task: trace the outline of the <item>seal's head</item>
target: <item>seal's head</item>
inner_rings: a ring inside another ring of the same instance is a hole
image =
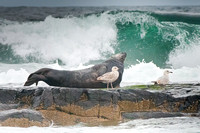
[[[126,57],[127,54],[124,52],[117,54],[112,56],[111,58],[116,59],[123,63],[124,63],[124,61]]]

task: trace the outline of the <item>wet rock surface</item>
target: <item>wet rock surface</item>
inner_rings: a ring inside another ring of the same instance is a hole
[[[147,86],[142,88],[129,87],[129,89],[121,88],[113,90],[71,88],[55,87],[21,87],[17,88],[1,87],[0,90],[0,125],[14,126],[16,121],[18,121],[18,126],[27,126],[25,127],[36,125],[49,126],[52,122],[58,125],[72,125],[81,122],[96,124],[106,121],[120,121],[124,119],[152,118],[169,117],[192,116],[199,117],[200,107],[200,86],[197,84],[180,85],[171,85],[161,86],[162,89],[156,90],[151,89],[154,86]],[[8,123],[4,124],[6,120]]]
[[[41,114],[37,111],[29,109],[23,109],[19,110],[15,109],[10,109],[12,110],[1,111],[0,114],[0,121],[2,121],[6,120],[10,118],[26,118],[30,120],[31,121],[37,121],[42,122],[43,120],[43,118]]]
[[[168,112],[135,112],[133,113],[122,113],[122,117],[126,119],[139,119],[143,118],[142,119],[154,118],[158,118],[173,117],[178,117],[185,116],[184,114],[177,112],[172,112],[174,113]]]
[[[169,85],[166,89],[167,90],[162,91],[162,92],[173,96],[174,97],[178,97],[176,98],[181,97],[185,97],[197,95],[200,95],[200,84],[186,84],[184,85],[174,85],[170,87]]]

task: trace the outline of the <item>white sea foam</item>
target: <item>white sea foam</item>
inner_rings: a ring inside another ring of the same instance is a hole
[[[96,126],[94,127],[86,126],[83,124],[79,124],[74,126],[62,127],[31,127],[27,128],[11,127],[0,127],[0,129],[1,133],[6,133],[10,132],[19,133],[47,133],[72,133],[70,132],[77,133],[103,133],[101,132],[108,133],[112,132],[119,133],[127,132],[142,133],[161,133],[159,132],[166,133],[172,133],[170,132],[177,133],[187,133],[189,132],[194,133],[198,133],[200,129],[199,125],[200,123],[200,119],[196,117],[196,118],[185,117],[179,118],[181,117],[176,117],[174,118],[165,118],[153,119],[139,120],[135,120],[120,124],[116,126]]]
[[[81,63],[86,63],[91,60],[103,59],[105,53],[114,53],[113,47],[116,43],[117,33],[116,25],[109,19],[107,14],[98,17],[95,15],[88,16],[83,19],[74,17],[60,19],[49,16],[43,21],[39,22],[35,22],[15,23],[11,25],[2,25],[0,28],[1,33],[0,36],[0,40],[1,44],[11,45],[13,50],[15,54],[25,58],[28,56],[32,56],[37,59],[45,61],[48,61],[60,59],[66,64],[71,66],[75,66]]]
[[[115,14],[105,12],[98,16],[96,14],[85,17],[77,17],[55,18],[48,16],[44,21],[36,22],[26,22],[22,23],[14,22],[12,24],[8,23],[0,26],[0,43],[4,45],[10,45],[12,50],[14,51],[14,55],[18,55],[23,58],[29,60],[30,56],[39,60],[44,62],[48,62],[53,61],[59,59],[67,65],[71,67],[77,66],[81,63],[83,64],[93,60],[105,59],[106,56],[114,53],[117,48],[117,44],[120,43],[117,37],[118,31],[120,30],[117,26],[118,21],[123,25],[127,23],[132,23],[136,25],[141,30],[138,33],[143,40],[145,38],[148,28],[155,25],[159,25],[159,22],[153,17],[145,13],[136,12],[132,13],[126,12],[122,12]]]
[[[123,76],[122,82],[122,86],[134,84],[151,84],[151,81],[156,81],[157,78],[163,75],[163,73],[165,69],[162,69],[158,67],[152,62],[147,63],[143,61],[126,69],[125,70]],[[172,74],[169,74],[170,83],[187,83],[200,82],[200,67],[180,67],[182,68],[174,69],[169,68],[171,69],[165,68],[173,72]]]
[[[174,67],[179,68],[183,66],[188,67],[196,67],[200,66],[200,45],[191,45],[193,46],[189,46],[185,48],[179,48],[175,50],[175,51],[170,54],[168,63],[173,65]]]
[[[164,23],[168,25],[167,27],[171,27],[170,29],[172,30],[173,28],[173,32],[176,34],[169,34],[171,33],[164,34],[163,38],[164,40],[168,40],[172,38],[169,36],[174,36],[180,45],[178,44],[174,44],[177,45],[171,52],[170,52],[168,61],[166,62],[170,64],[175,68],[188,67],[196,67],[200,66],[200,34],[196,33],[198,34],[194,33],[191,37],[189,37],[190,33],[188,31],[181,28],[180,27],[180,26],[185,27],[190,27],[190,25],[186,23]],[[194,26],[194,28],[198,31],[200,30],[199,26]]]
[[[7,84],[11,83],[14,84],[19,83],[23,83],[27,78],[29,74],[25,69],[22,68],[19,70],[10,69],[6,72],[1,72],[0,75],[0,84]]]
[[[94,65],[90,65],[84,66],[86,65],[81,64],[76,67],[72,67],[70,68],[67,66],[61,66],[57,63],[53,64],[40,64],[33,63],[29,64],[21,64],[15,65],[1,64],[0,67],[2,71],[0,71],[0,85],[3,86],[18,86],[22,86],[28,77],[29,74],[43,67],[51,68],[61,70],[77,70],[87,68],[92,66]],[[143,61],[135,65],[132,65],[124,70],[121,86],[124,86],[138,84],[152,84],[151,81],[155,81],[158,77],[162,76],[165,69],[160,68],[153,63],[154,62],[149,62],[147,63]],[[187,83],[200,82],[200,68],[199,66],[197,67],[183,67],[176,69],[167,69],[173,72],[172,74],[169,74],[170,83]],[[39,86],[46,86],[48,85],[43,82],[39,82]]]

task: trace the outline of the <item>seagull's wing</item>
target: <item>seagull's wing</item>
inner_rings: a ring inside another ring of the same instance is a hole
[[[114,77],[112,76],[115,76],[114,73],[110,72],[104,74],[103,75],[98,77],[97,80],[109,80]]]
[[[158,78],[157,82],[159,83],[157,84],[168,84],[169,82],[169,81],[168,77],[164,76],[163,76],[159,78]]]

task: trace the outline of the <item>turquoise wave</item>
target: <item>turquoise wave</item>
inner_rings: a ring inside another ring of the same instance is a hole
[[[66,18],[74,21],[69,25],[73,25],[78,19],[80,23],[81,22],[87,19],[91,21],[95,21],[99,22],[99,27],[104,26],[102,23],[106,20],[109,24],[111,23],[116,33],[116,41],[109,41],[110,45],[112,46],[115,53],[122,52],[127,52],[126,66],[129,66],[138,63],[137,61],[143,61],[149,62],[153,61],[157,66],[162,67],[170,66],[170,64],[168,63],[170,55],[176,55],[176,49],[186,49],[191,46],[200,44],[200,15],[196,14],[170,13],[161,13],[146,11],[137,11],[117,10],[112,11],[105,11],[98,13],[91,13],[83,16],[73,17],[68,17]],[[37,57],[41,54],[31,54],[24,56],[17,54],[15,50],[17,47],[18,43],[23,42],[23,40],[15,43],[17,44],[10,43],[9,41],[5,41],[6,38],[0,35],[0,62],[5,63],[17,63],[40,62],[45,62],[41,57]],[[4,28],[9,25],[12,27],[13,23],[8,22],[7,25],[5,21],[1,20],[0,29],[0,33],[6,34],[8,28]],[[83,23],[80,24],[83,29],[87,31],[88,24],[90,27],[89,21],[87,24]],[[101,52],[102,56],[107,57],[114,53],[107,52]],[[62,57],[55,59],[61,62],[61,64],[65,64]],[[41,29],[33,34],[40,34],[45,29]],[[54,23],[59,21],[59,25],[64,20],[60,19],[56,19]],[[55,62],[54,59],[47,59],[46,62]],[[42,21],[38,22],[30,23],[35,27],[35,23],[41,23]],[[92,37],[93,33],[90,33]],[[89,59],[88,62],[92,62]],[[68,37],[66,34],[66,38]]]
[[[185,49],[191,46],[191,45],[195,45],[200,44],[200,33],[199,35],[200,27],[200,16],[195,16],[187,15],[179,14],[181,15],[175,14],[158,14],[146,12],[135,12],[137,11],[131,12],[127,12],[133,17],[128,20],[130,21],[122,21],[116,23],[118,31],[118,48],[116,48],[116,52],[126,51],[128,56],[126,61],[128,65],[135,64],[137,63],[137,60],[142,61],[144,58],[144,61],[149,62],[153,61],[157,66],[162,67],[171,66],[168,64],[169,56],[170,54],[174,53],[176,49]]]

